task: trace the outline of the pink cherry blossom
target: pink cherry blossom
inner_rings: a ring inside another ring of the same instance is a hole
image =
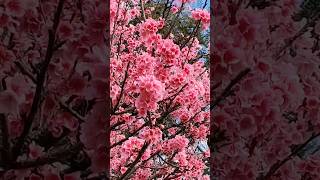
[[[191,25],[195,30],[202,34],[204,29],[196,29],[209,25],[208,13],[202,13],[202,19],[195,19],[190,16],[190,5],[195,1],[175,1],[170,8],[160,7],[165,5],[151,1],[115,1],[111,2],[111,31],[112,35],[110,65],[110,94],[112,111],[111,116],[111,161],[111,175],[120,179],[125,177],[134,180],[155,178],[164,180],[166,176],[176,179],[208,179],[206,172],[209,167],[204,163],[208,158],[208,148],[201,153],[195,153],[199,141],[206,142],[209,131],[209,114],[208,109],[210,96],[209,69],[199,56],[203,48],[207,47],[207,43],[202,43],[195,34],[191,35],[179,30],[176,23],[186,19],[191,21],[200,20],[201,26]],[[180,168],[182,173],[177,173],[176,167]],[[165,12],[159,11],[163,8]]]

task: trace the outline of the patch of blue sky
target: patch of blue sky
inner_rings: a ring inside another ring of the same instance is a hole
[[[191,6],[193,8],[203,8],[203,7],[205,4],[206,2],[207,4],[205,8],[205,9],[209,10],[210,6],[210,0],[194,0],[196,1],[192,3]]]

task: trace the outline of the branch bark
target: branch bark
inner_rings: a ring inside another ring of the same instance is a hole
[[[144,8],[144,4],[143,0],[140,0],[141,7],[142,15],[144,22],[146,19],[146,17]]]
[[[10,156],[10,151],[9,136],[8,131],[7,120],[5,114],[1,113],[0,116],[0,154],[0,167],[6,168],[10,160],[11,154]]]
[[[139,153],[137,157],[134,162],[130,165],[126,172],[120,177],[120,180],[124,180],[129,179],[132,174],[134,173],[135,169],[134,167],[137,165],[140,160],[144,152],[145,152],[149,145],[148,143],[145,143],[139,152]]]
[[[274,175],[276,171],[278,171],[281,167],[283,165],[287,162],[293,157],[295,156],[308,145],[311,141],[320,136],[320,133],[316,133],[318,134],[313,135],[308,139],[301,145],[297,148],[290,154],[282,160],[277,162],[271,166],[268,172],[264,176],[259,179],[262,180],[267,180],[271,179],[273,175]]]
[[[49,37],[46,54],[45,59],[42,63],[42,67],[39,74],[37,76],[37,80],[36,89],[32,104],[31,109],[26,119],[25,119],[23,131],[21,135],[18,139],[16,146],[13,149],[13,154],[15,160],[18,157],[21,152],[22,147],[25,140],[28,135],[31,128],[36,115],[39,109],[42,97],[43,85],[45,81],[46,77],[47,70],[53,56],[54,50],[55,50],[56,32],[60,21],[60,17],[62,13],[64,1],[66,0],[60,0],[58,4],[58,6],[54,16],[53,25],[52,29],[49,30]]]
[[[51,164],[57,162],[63,161],[68,159],[77,154],[80,149],[81,145],[79,144],[77,144],[67,149],[61,148],[61,150],[50,154],[45,155],[34,160],[29,160],[18,162],[13,163],[10,167],[12,169],[23,169],[33,167],[38,167],[47,164]]]
[[[128,72],[130,66],[130,62],[128,62],[126,69],[124,78],[121,85],[121,91],[119,97],[115,106],[113,109],[112,113],[115,114],[120,104],[120,102],[124,93],[124,89],[125,87],[126,81],[129,75]]]
[[[232,79],[228,85],[223,91],[216,99],[217,100],[214,100],[210,106],[210,109],[211,111],[218,105],[227,97],[231,94],[232,90],[232,88],[246,76],[251,70],[248,68],[246,68],[246,69],[242,71],[233,79]]]
[[[169,29],[167,33],[164,37],[163,39],[164,39],[168,38],[172,31],[175,25],[175,24],[179,17],[183,9],[184,5],[184,3],[182,3],[180,8],[177,14],[171,24]]]

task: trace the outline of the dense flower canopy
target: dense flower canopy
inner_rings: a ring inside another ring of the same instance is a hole
[[[0,179],[34,179],[84,179],[98,177],[106,171],[106,145],[105,141],[106,131],[104,127],[107,123],[105,116],[106,102],[105,104],[107,78],[106,77],[106,44],[104,40],[105,31],[107,24],[106,9],[107,1],[94,0],[90,1],[52,0],[41,1],[37,0],[0,0],[0,9],[0,97]]]
[[[248,4],[241,2],[224,0],[212,5],[214,14],[214,27],[212,31],[215,43],[213,47],[211,69],[213,74],[214,92],[223,92],[232,79],[242,72],[248,72],[241,82],[237,84],[228,98],[213,109],[212,116],[214,126],[212,142],[212,176],[221,179],[260,179],[264,180],[275,179],[320,179],[319,172],[320,163],[319,148],[320,125],[319,96],[320,89],[319,78],[319,32],[319,1],[306,0],[258,1],[252,1]],[[248,67],[251,71],[245,71]]]
[[[201,53],[203,46],[198,38],[203,30],[208,28],[210,17],[208,12],[203,9],[192,9],[190,5],[191,1],[173,1],[171,5],[161,1],[132,0],[122,1],[111,0],[111,18],[111,66],[110,75],[112,107],[111,126],[111,178],[147,179],[152,178],[163,179],[168,178],[179,179],[184,178],[209,179],[208,172],[208,165],[209,149],[203,147],[209,132],[209,72]],[[191,21],[191,33],[177,29],[177,25],[182,18]]]

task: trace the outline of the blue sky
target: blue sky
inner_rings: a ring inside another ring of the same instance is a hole
[[[202,7],[204,4],[206,0],[196,0],[192,5],[193,8],[202,8]],[[207,4],[206,9],[209,9],[210,5],[210,0],[207,0]]]

